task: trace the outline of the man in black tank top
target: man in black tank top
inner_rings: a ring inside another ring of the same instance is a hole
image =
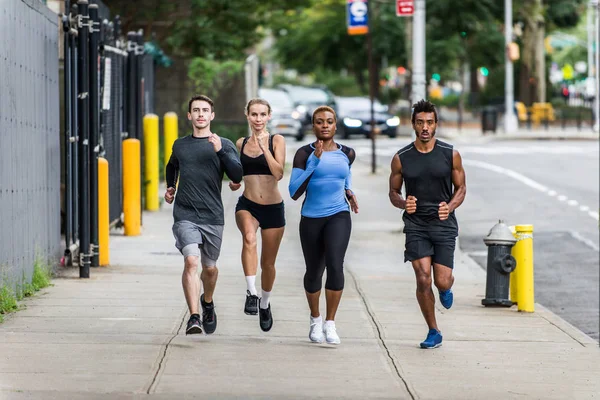
[[[435,286],[438,288],[440,301],[445,308],[451,308],[453,301],[453,294],[451,289],[454,279],[452,272],[456,239],[458,235],[458,224],[454,212],[463,202],[466,192],[465,174],[460,154],[452,146],[434,138],[438,121],[435,106],[428,101],[422,100],[413,105],[412,124],[416,134],[416,141],[397,152],[392,161],[391,166],[389,196],[391,202],[395,207],[406,210],[403,214],[405,241],[404,261],[411,261],[417,280],[417,299],[429,329],[427,338],[420,344],[421,348],[433,348],[441,346],[442,336],[437,326],[434,307],[435,299],[431,286],[433,269]],[[406,184],[406,200],[401,195],[402,183]]]

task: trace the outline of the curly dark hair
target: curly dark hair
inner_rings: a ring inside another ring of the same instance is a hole
[[[415,121],[415,118],[417,113],[425,112],[426,113],[434,113],[435,121],[437,124],[438,120],[438,116],[436,108],[434,104],[429,101],[422,99],[413,105],[413,110],[411,120],[414,125]]]

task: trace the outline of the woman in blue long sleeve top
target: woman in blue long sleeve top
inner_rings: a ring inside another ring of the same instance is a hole
[[[304,285],[311,314],[309,337],[311,341],[319,343],[325,341],[331,344],[339,344],[340,340],[336,330],[334,319],[341,297],[344,285],[343,263],[351,232],[350,210],[358,214],[358,203],[351,189],[351,166],[355,158],[354,150],[333,141],[336,130],[336,116],[334,110],[329,107],[323,106],[316,109],[313,114],[313,130],[317,138],[316,142],[302,147],[295,154],[289,188],[291,197],[297,201],[305,192],[305,198],[302,206],[300,228],[300,238],[306,266]],[[327,312],[324,324],[319,311],[319,301],[322,285],[322,277],[327,267],[326,294]]]

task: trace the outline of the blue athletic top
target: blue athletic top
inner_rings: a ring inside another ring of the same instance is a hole
[[[313,144],[302,146],[295,154],[289,186],[290,195],[295,201],[306,191],[306,195],[302,207],[301,215],[306,217],[317,218],[330,216],[343,211],[349,211],[350,207],[346,199],[346,189],[351,189],[351,166],[355,158],[355,153],[353,149],[343,145],[338,144],[338,149],[334,151],[324,151],[319,159],[314,154],[315,149]]]

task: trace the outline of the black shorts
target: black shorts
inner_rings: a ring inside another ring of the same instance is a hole
[[[432,263],[439,264],[452,268],[454,265],[454,255],[456,243],[456,235],[452,233],[436,231],[411,231],[405,232],[406,240],[404,258],[404,262],[417,260],[428,256],[432,256]]]
[[[285,213],[284,202],[275,204],[263,205],[253,202],[242,195],[239,198],[236,208],[236,213],[239,211],[248,211],[259,223],[261,229],[279,228],[284,227],[286,223],[285,218]]]

